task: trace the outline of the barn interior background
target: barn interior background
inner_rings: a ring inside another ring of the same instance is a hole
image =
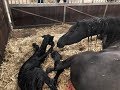
[[[17,76],[19,69],[24,62],[31,56],[33,52],[32,49],[32,43],[35,42],[40,45],[42,40],[41,36],[45,34],[50,34],[55,36],[54,40],[55,42],[56,43],[60,36],[61,36],[70,28],[71,24],[79,20],[91,18],[107,17],[110,16],[115,17],[119,17],[120,15],[120,11],[119,13],[120,7],[120,1],[118,0],[113,1],[101,0],[69,0],[65,3],[61,0],[60,3],[57,3],[56,0],[44,0],[44,3],[40,3],[39,4],[37,0],[0,0],[0,62],[4,56],[4,61],[1,65],[0,72],[0,90],[18,90],[17,81]],[[97,40],[94,36],[91,43],[89,44],[86,39],[76,44],[64,47],[63,49],[59,49],[56,47],[54,48],[60,52],[64,59],[74,54],[81,52],[86,51],[90,49],[94,51],[99,51],[101,48],[101,41],[99,40],[95,41]],[[66,70],[61,76],[59,80],[59,90],[65,90],[66,88],[67,83],[69,79],[69,70]],[[51,57],[49,56],[46,61],[44,65],[45,68],[53,64]],[[48,90],[47,86],[44,86],[44,90]],[[54,76],[54,72],[53,74],[52,72],[51,77]]]

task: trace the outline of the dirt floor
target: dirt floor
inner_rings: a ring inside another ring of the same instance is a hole
[[[6,47],[5,58],[5,60],[1,66],[0,72],[1,70],[0,77],[0,90],[20,90],[18,89],[17,80],[17,76],[20,68],[25,61],[32,55],[33,51],[32,47],[32,43],[36,43],[40,45],[42,41],[42,40],[41,36],[46,34],[50,34],[56,37],[54,37],[55,44],[59,38],[60,37],[68,30],[71,25],[65,24],[63,25],[54,25],[50,27],[39,28],[25,29],[13,30],[11,33],[10,38]],[[63,56],[63,60],[66,58],[75,54],[83,52],[88,50],[88,45],[87,39],[80,41],[79,43],[67,46],[61,49],[58,49],[55,45],[54,49],[58,51]],[[61,90],[66,90],[66,87],[68,83],[69,79],[69,69],[67,69],[59,78],[59,84],[58,89]],[[94,51],[99,51],[101,48],[101,42],[98,40],[96,45],[96,40],[95,36],[92,40],[92,43],[89,44],[90,47],[89,48],[90,49]],[[52,57],[48,56],[44,64],[43,65],[44,68],[48,67],[52,67],[53,65]],[[47,86],[48,85],[45,85],[43,90],[49,90]],[[54,75],[54,73],[53,73],[48,76],[53,77]]]

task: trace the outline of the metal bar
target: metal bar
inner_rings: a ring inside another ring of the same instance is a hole
[[[18,0],[18,4],[20,4],[20,0]]]
[[[62,23],[62,22],[57,20],[46,17],[35,14],[30,12],[18,9],[14,8],[12,8],[12,9],[25,13],[35,16],[39,17],[50,20],[55,22]]]
[[[106,5],[104,12],[103,17],[105,17],[108,7],[108,5]]]
[[[22,0],[22,4],[23,4],[23,0]]]
[[[17,0],[15,0],[15,4],[17,4],[16,1]]]
[[[103,5],[101,6],[106,5],[120,5],[120,3],[114,2],[116,3],[78,3],[72,4],[74,3],[70,4],[72,3],[65,3],[67,4],[62,3],[54,4],[53,3],[49,4],[44,3],[40,4],[12,4],[9,6],[14,7],[44,7],[48,6],[46,7],[53,6],[86,6],[91,5],[89,6],[94,5]]]
[[[20,26],[14,26],[13,29],[17,29],[26,28],[38,27],[42,26],[40,27],[46,26],[50,26],[54,24],[39,24],[37,25],[32,25]],[[55,25],[59,25],[63,23],[61,23],[55,23]]]
[[[13,0],[11,0],[11,4],[13,4],[12,1]]]
[[[9,4],[8,0],[3,0],[5,6],[6,12],[10,26],[11,28],[11,22],[12,24],[10,12]]]
[[[66,6],[64,6],[64,10],[63,19],[64,24],[66,20]]]
[[[31,0],[29,0],[29,1],[31,5]]]

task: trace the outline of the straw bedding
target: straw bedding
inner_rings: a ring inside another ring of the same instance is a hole
[[[20,68],[23,63],[32,55],[33,51],[32,47],[32,43],[36,43],[40,45],[42,41],[42,40],[41,36],[46,34],[50,34],[56,37],[54,37],[55,44],[59,38],[60,37],[68,30],[71,25],[65,24],[63,25],[54,25],[49,27],[39,28],[34,28],[27,30],[29,29],[13,30],[11,33],[8,43],[6,47],[5,56],[5,60],[1,66],[0,73],[0,90],[19,90],[17,83],[17,76]],[[58,49],[55,45],[54,49],[58,51],[63,56],[63,60],[64,59],[72,55],[80,52],[87,51],[88,49],[88,44],[87,39],[80,41],[79,43],[67,46],[61,49]],[[66,71],[60,76],[59,80],[59,84],[58,89],[61,90],[66,90],[66,86],[68,82],[69,78],[69,68],[68,70],[64,70]],[[100,42],[99,40],[95,46],[96,41],[94,40],[96,39],[95,36],[92,40],[92,43],[90,43],[90,49],[94,51],[99,51],[101,48]],[[45,63],[43,65],[44,69],[48,67],[52,67],[53,66],[53,62],[51,57],[49,55],[46,59]],[[44,85],[44,90],[49,90],[47,86],[48,85]],[[54,75],[54,73],[53,73],[48,76],[53,77]]]

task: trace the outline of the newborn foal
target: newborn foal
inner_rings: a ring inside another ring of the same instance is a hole
[[[40,48],[39,47],[39,46],[34,43],[33,42],[33,47],[35,50],[34,54],[24,63],[20,69],[18,76],[18,84],[21,89],[22,90],[42,90],[42,89],[44,82],[50,87],[50,90],[57,90],[56,86],[54,84],[53,80],[49,78],[46,72],[44,72],[44,71],[41,66],[41,65],[44,61],[45,59],[48,55],[48,54],[52,52],[54,46],[53,37],[53,36],[48,35],[44,35],[43,38],[44,38]],[[47,45],[51,45],[51,46],[47,52],[46,53],[46,49]]]

